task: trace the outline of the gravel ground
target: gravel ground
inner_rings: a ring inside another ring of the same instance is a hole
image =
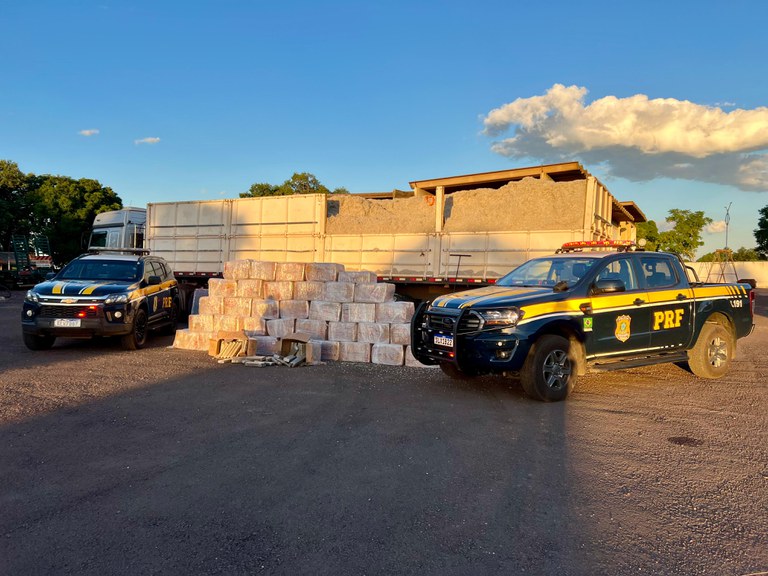
[[[739,343],[739,357],[726,377],[718,381],[699,380],[674,364],[586,376],[566,403],[544,404],[526,399],[515,381],[492,377],[459,384],[430,369],[343,364],[287,369],[218,365],[202,353],[169,349],[171,337],[154,337],[146,350],[124,353],[117,342],[62,340],[51,351],[34,353],[23,347],[19,322],[21,292],[0,304],[0,573],[9,574],[371,574],[746,575],[768,570],[768,296],[762,291],[756,332]]]

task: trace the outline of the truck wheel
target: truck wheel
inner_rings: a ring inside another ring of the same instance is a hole
[[[143,308],[139,308],[135,314],[131,332],[122,337],[122,345],[125,350],[134,350],[142,348],[145,344],[147,339],[148,326],[147,325],[147,314]]]
[[[732,334],[726,327],[719,323],[708,323],[704,324],[695,345],[688,353],[688,365],[694,375],[703,378],[713,379],[722,377],[728,370],[735,352],[735,342]]]
[[[48,350],[53,346],[56,338],[53,336],[41,336],[24,333],[23,338],[25,344],[28,349],[35,351]]]
[[[520,376],[522,386],[526,394],[534,399],[545,401],[560,401],[565,399],[573,388],[576,380],[576,359],[569,340],[557,335],[545,335],[535,342],[524,363]]]
[[[438,364],[445,375],[454,380],[461,380],[465,381],[474,378],[477,374],[469,371],[463,370],[451,362],[441,362]]]

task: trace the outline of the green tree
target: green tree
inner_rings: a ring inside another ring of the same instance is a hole
[[[742,247],[732,253],[733,260],[739,262],[756,261],[761,260],[760,254],[754,249]],[[714,261],[717,254],[717,252],[711,252],[704,255],[698,259],[698,262],[710,262]]]
[[[754,234],[757,244],[756,250],[759,252],[763,259],[768,259],[768,205],[759,210],[760,217],[758,221],[758,228],[754,230]]]
[[[636,233],[638,240],[642,239],[646,240],[645,250],[651,251],[655,251],[658,249],[659,237],[659,233],[657,225],[655,221],[652,220],[638,223]]]
[[[14,233],[27,234],[30,226],[30,218],[29,203],[27,199],[28,177],[18,167],[16,163],[6,160],[0,160],[0,250],[10,250],[11,237]]]
[[[711,218],[705,216],[703,211],[693,212],[689,210],[671,209],[668,213],[668,221],[674,223],[674,229],[659,233],[658,249],[678,253],[688,260],[694,261],[696,250],[704,244],[701,238],[702,229],[708,224],[712,222]]]
[[[32,212],[32,221],[31,232],[46,235],[50,241],[53,259],[56,264],[64,264],[82,252],[82,238],[92,225],[94,217],[101,212],[122,208],[121,199],[109,188],[92,179],[83,179],[75,180],[69,177],[47,175],[30,177],[28,196]]]
[[[303,173],[295,173],[280,185],[275,185],[267,183],[256,183],[251,186],[248,192],[240,193],[240,197],[244,198],[251,197],[258,197],[280,195],[309,194],[330,194],[328,193],[340,194],[349,193],[347,189],[342,187],[337,188],[331,191],[325,186],[311,173],[301,172]]]

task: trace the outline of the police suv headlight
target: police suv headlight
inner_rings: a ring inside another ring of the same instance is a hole
[[[523,312],[516,308],[509,308],[505,309],[479,310],[477,312],[483,320],[485,327],[506,327],[515,326],[523,316]]]
[[[104,300],[105,304],[126,303],[128,302],[128,294],[112,294],[107,296]]]
[[[29,302],[39,303],[39,295],[35,292],[32,290],[28,290],[25,296],[25,300]]]

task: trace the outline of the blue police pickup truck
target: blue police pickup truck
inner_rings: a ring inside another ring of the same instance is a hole
[[[160,329],[169,334],[175,333],[179,309],[179,291],[177,282],[169,266],[162,258],[148,255],[142,250],[105,250],[76,257],[53,277],[35,286],[27,292],[22,309],[21,321],[24,343],[30,350],[44,350],[52,347],[57,337],[86,338],[97,336],[120,336],[124,348],[131,350],[142,348],[146,343],[149,330]]]
[[[413,357],[428,365],[438,364],[446,374],[458,380],[484,374],[518,373],[524,391],[535,400],[554,401],[566,399],[578,377],[590,369],[612,370],[668,362],[686,362],[695,376],[716,379],[726,373],[735,355],[737,339],[749,335],[753,331],[754,291],[750,283],[703,284],[676,254],[640,251],[630,242],[589,241],[568,243],[553,256],[531,259],[490,286],[441,296],[418,307],[411,323]]]

